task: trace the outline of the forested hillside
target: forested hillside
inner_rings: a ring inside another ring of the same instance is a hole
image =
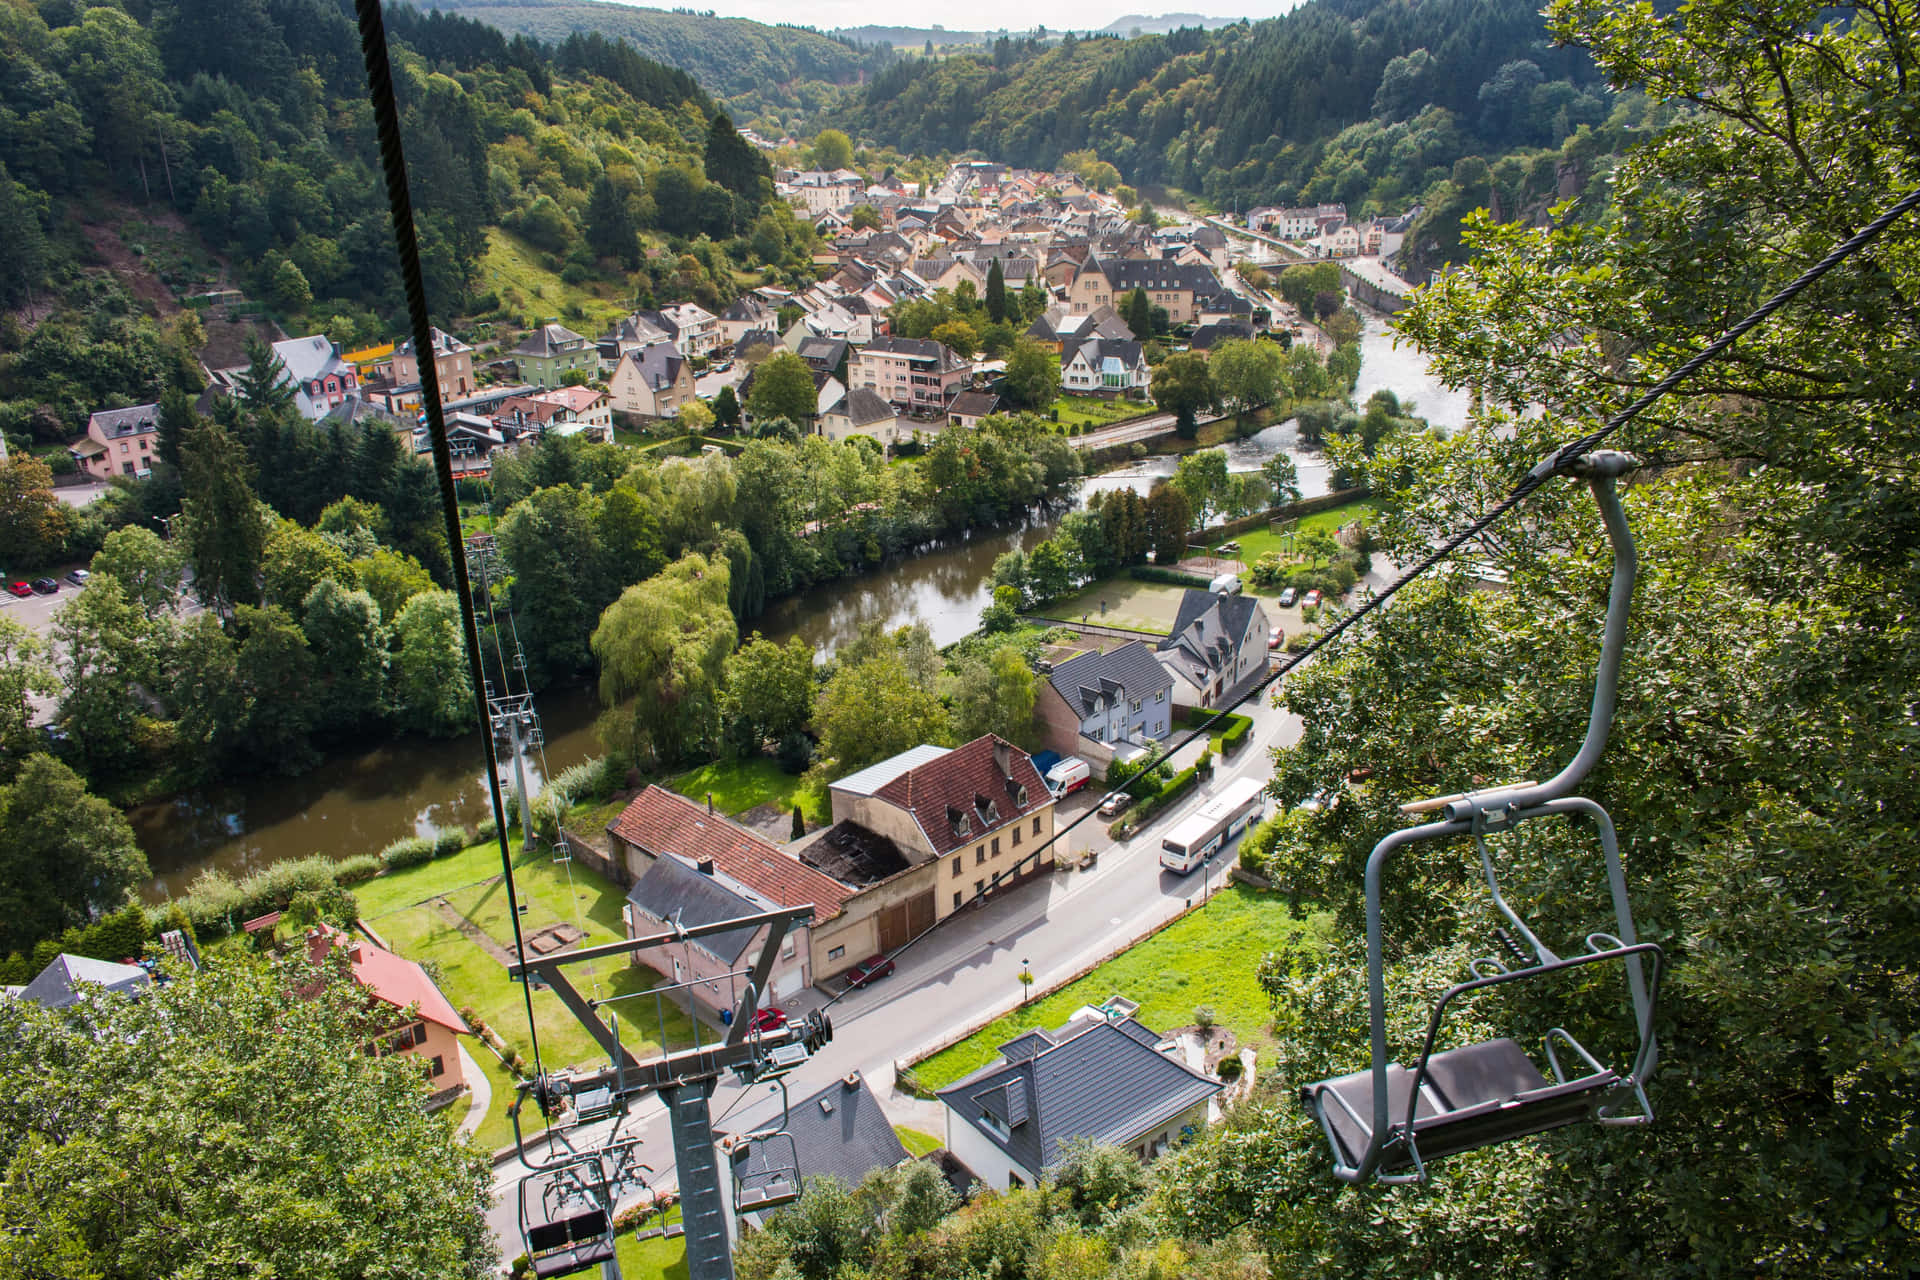
[[[884,71],[831,119],[854,136],[904,150],[972,150],[1015,164],[1051,167],[1071,153],[1091,149],[1133,185],[1167,185],[1198,193],[1222,208],[1337,200],[1358,206],[1410,204],[1469,154],[1492,159],[1520,148],[1557,149],[1581,128],[1603,129],[1617,105],[1584,51],[1553,46],[1531,0],[1315,0],[1280,18],[1207,32],[1192,28],[1157,37],[1006,41],[987,53],[933,61],[906,59]]]
[[[771,26],[750,20],[586,0],[436,0],[437,8],[486,22],[504,31],[556,43],[575,33],[595,33],[629,43],[646,57],[687,71],[709,90],[749,117],[762,113],[818,108],[828,101],[835,86],[855,85],[893,59],[892,49],[798,26]],[[795,9],[794,19],[805,21],[805,10]]]

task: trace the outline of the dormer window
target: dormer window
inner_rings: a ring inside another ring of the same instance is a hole
[[[1028,798],[1029,794],[1026,786],[1023,784],[1017,787],[1015,798],[1017,806],[1024,808],[1028,803]]]
[[[956,836],[965,838],[970,832],[970,820],[965,811],[953,806],[948,806],[947,815],[950,826]]]

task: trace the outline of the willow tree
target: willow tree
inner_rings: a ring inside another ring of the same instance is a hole
[[[670,766],[712,747],[718,738],[725,663],[738,641],[737,627],[728,604],[730,579],[726,559],[689,554],[667,566],[661,573],[627,589],[605,610],[592,637],[592,650],[600,665],[599,693],[608,710],[602,721],[602,735],[608,745],[635,761]]]

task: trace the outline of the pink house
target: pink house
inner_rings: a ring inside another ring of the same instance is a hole
[[[153,403],[94,413],[90,416],[85,440],[68,450],[90,478],[103,480],[118,475],[140,478],[148,476],[157,449],[158,403]]]
[[[848,374],[851,383],[874,392],[893,406],[912,412],[944,414],[947,406],[970,384],[973,366],[943,344],[930,340],[883,336],[859,351]]]

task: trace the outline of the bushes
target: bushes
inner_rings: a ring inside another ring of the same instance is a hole
[[[378,855],[365,854],[348,858],[335,864],[335,883],[344,886],[360,883],[379,875],[385,869]]]
[[[1157,793],[1138,802],[1132,810],[1113,824],[1109,830],[1114,839],[1125,839],[1154,815],[1192,788],[1198,780],[1197,766],[1190,766],[1173,776]]]
[[[424,864],[432,860],[435,855],[435,841],[433,837],[413,836],[396,840],[384,848],[377,856],[387,872]]]
[[[607,757],[596,757],[561,771],[550,780],[547,789],[560,798],[563,806],[589,801],[603,801],[609,797],[617,780]]]
[[[1252,727],[1252,722],[1250,718],[1236,714],[1229,717],[1229,726],[1220,738],[1222,755],[1231,754],[1239,749],[1246,741]]]
[[[247,920],[277,910],[287,910],[296,895],[304,891],[332,890],[337,882],[337,865],[332,860],[318,854],[309,858],[272,864],[238,882],[220,870],[210,870],[198,876],[178,903],[198,938],[220,937],[237,930]]]
[[[1210,584],[1210,579],[1202,576],[1178,570],[1155,566],[1133,566],[1129,572],[1137,580],[1168,585],[1207,588]]]
[[[141,957],[146,944],[157,934],[145,908],[138,904],[132,904],[92,925],[70,928],[58,937],[42,940],[30,955],[15,953],[0,962],[0,985],[23,986],[62,953],[115,962]]]

